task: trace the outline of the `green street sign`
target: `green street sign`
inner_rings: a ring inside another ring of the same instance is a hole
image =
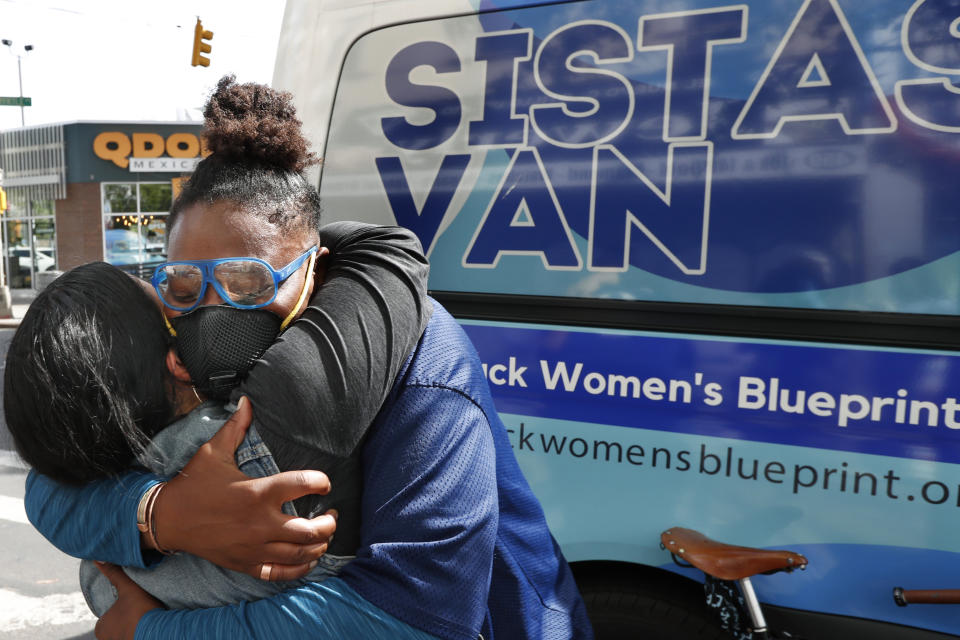
[[[0,106],[32,106],[32,98],[28,97],[0,97]]]

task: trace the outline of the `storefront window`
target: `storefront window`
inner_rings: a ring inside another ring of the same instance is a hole
[[[54,202],[51,200],[40,200],[38,201],[33,201],[31,205],[31,217],[54,217]]]
[[[122,265],[135,264],[143,262],[144,254],[138,231],[139,215],[129,215],[117,216],[107,216],[105,234],[105,250],[106,261],[115,265]]]
[[[150,214],[151,215],[141,216],[140,231],[144,247],[149,261],[162,260],[166,257],[165,251],[166,237],[166,215]]]
[[[135,213],[138,211],[137,202],[136,184],[104,184],[104,190],[103,213]]]
[[[103,199],[105,254],[106,261],[116,265],[127,265],[160,262],[165,259],[166,224],[167,214],[172,203],[172,185],[167,183],[104,183],[103,188]]]
[[[8,272],[8,283],[11,288],[29,288],[32,282],[30,265],[32,261],[28,230],[28,222],[24,220],[8,220],[5,224],[7,268]]]
[[[57,269],[55,221],[53,216],[55,204],[50,200],[27,201],[13,198],[3,228],[5,254],[8,286],[12,288],[29,288],[35,284],[35,273]]]
[[[165,213],[170,210],[172,203],[172,187],[170,183],[162,183],[158,184],[140,184],[140,211],[151,212],[160,212]]]
[[[56,269],[56,249],[55,226],[53,217],[45,217],[43,218],[33,218],[31,227],[34,245],[33,260],[34,271],[38,272]]]

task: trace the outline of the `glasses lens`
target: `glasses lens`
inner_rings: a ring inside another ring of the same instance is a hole
[[[251,260],[234,260],[216,265],[214,272],[214,276],[232,302],[244,306],[254,306],[267,304],[275,294],[274,280],[271,272],[264,264]]]
[[[158,286],[159,293],[166,303],[173,308],[188,308],[197,302],[202,288],[203,280],[202,272],[197,266],[182,264],[163,265],[163,277]]]

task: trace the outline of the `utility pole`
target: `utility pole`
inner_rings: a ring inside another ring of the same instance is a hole
[[[12,308],[9,285],[8,274],[5,274],[3,252],[0,252],[0,318],[12,318]],[[27,101],[24,97],[23,93],[22,72],[22,55],[16,52],[18,67],[19,99],[19,104],[21,112],[21,126],[25,128],[25,108]],[[0,43],[8,47],[11,53],[14,52],[12,40],[7,39],[1,39]],[[24,53],[28,53],[34,49],[33,45],[25,45],[23,48]],[[3,234],[0,234],[0,249],[3,249]],[[0,170],[0,191],[2,191],[2,170]],[[3,199],[5,200],[5,193]]]
[[[22,77],[21,54],[17,53],[18,72],[19,88],[19,93],[21,116],[21,126],[25,128],[25,102],[23,92]],[[2,39],[2,44],[10,48],[11,52],[13,51],[13,42],[8,39]],[[24,45],[24,51],[28,53],[34,49],[33,45]]]
[[[8,279],[5,274],[5,262],[2,249],[3,230],[0,230],[0,319],[7,319],[12,318],[12,304]],[[0,167],[0,215],[6,216],[6,194],[3,190],[3,171]]]
[[[20,100],[21,120],[21,126],[25,128],[25,108],[23,102],[23,93],[22,78],[21,57],[18,53],[17,57],[18,67],[19,93]]]

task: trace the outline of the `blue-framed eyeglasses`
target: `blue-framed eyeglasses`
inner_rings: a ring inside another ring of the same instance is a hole
[[[224,302],[234,307],[245,309],[257,309],[271,304],[277,296],[280,284],[293,275],[310,256],[318,251],[316,244],[280,270],[274,270],[270,264],[263,260],[251,257],[237,257],[203,260],[169,262],[159,265],[153,274],[152,283],[164,305],[171,309],[181,312],[189,311],[197,307],[203,299],[208,283],[212,285]]]

